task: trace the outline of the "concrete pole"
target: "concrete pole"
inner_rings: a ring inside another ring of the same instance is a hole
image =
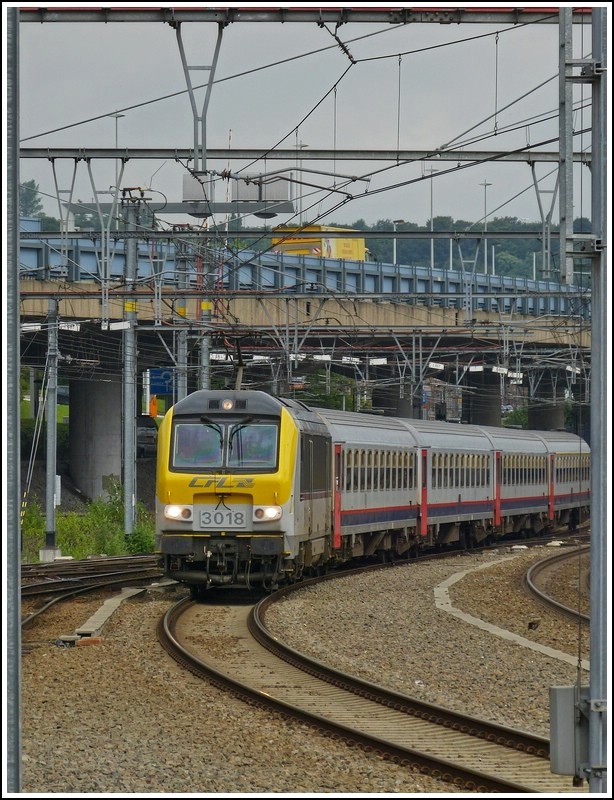
[[[7,507],[6,524],[7,561],[6,580],[7,589],[6,656],[6,788],[9,793],[20,793],[22,764],[21,733],[21,542],[20,515],[21,498],[20,447],[20,301],[19,268],[20,263],[19,214],[19,7],[9,7],[7,11],[6,54],[6,143],[7,149],[6,172],[7,217],[6,234],[7,247],[6,260],[6,356],[7,370],[5,415],[8,421],[4,445],[6,456],[6,503]]]
[[[493,185],[485,180],[481,185],[485,186],[484,187],[484,224],[483,228],[484,234],[484,274],[487,275],[488,273],[488,251],[486,234],[487,230],[487,186]]]
[[[430,230],[432,235],[434,230],[433,215],[433,173],[439,171],[433,167],[429,167],[426,171],[430,173]],[[434,238],[431,234],[430,247],[430,254],[431,276],[432,276],[434,269]]]
[[[137,247],[138,241],[136,237],[128,237],[125,241],[126,254],[125,275],[126,293],[124,303],[124,319],[129,325],[123,332],[124,361],[123,366],[123,438],[124,532],[127,536],[133,533],[136,514],[136,327],[136,300],[130,299],[130,292],[135,289],[137,270]],[[137,204],[131,200],[125,205],[126,217],[126,231],[131,232],[137,230]]]
[[[57,393],[58,349],[58,301],[50,298],[48,309],[49,324],[48,333],[48,374],[46,410],[47,429],[46,434],[46,524],[45,545],[40,554],[41,561],[50,562],[62,553],[56,548],[56,472],[57,438]]]
[[[590,636],[590,700],[588,705],[589,721],[589,788],[591,793],[608,793],[607,786],[608,743],[607,739],[608,635],[608,545],[611,527],[608,523],[607,508],[607,429],[608,398],[606,377],[610,368],[608,348],[599,344],[607,341],[606,315],[609,298],[607,274],[608,270],[607,245],[596,250],[592,263],[592,342],[597,344],[592,351],[591,438],[591,524],[590,603],[591,613]],[[607,166],[606,147],[608,139],[607,84],[607,11],[604,7],[592,10],[592,55],[598,69],[592,84],[592,125],[593,159],[591,171],[592,181],[592,230],[596,241],[607,243],[606,191],[607,187]]]
[[[393,220],[393,230],[394,234],[393,241],[393,263],[396,267],[397,263],[397,242],[396,235],[397,225],[406,223],[404,219]]]

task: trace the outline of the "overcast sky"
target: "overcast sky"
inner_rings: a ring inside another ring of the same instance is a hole
[[[224,31],[206,122],[208,147],[274,148],[425,149],[464,144],[465,150],[509,150],[558,137],[558,23],[525,26],[345,24],[336,31],[355,64],[334,40],[335,27],[309,23],[232,23]],[[114,147],[116,133],[120,147],[193,147],[192,113],[175,33],[167,24],[24,23],[20,25],[20,134],[22,147]],[[348,188],[357,198],[336,209],[340,197],[324,190],[302,200],[305,221],[350,223],[362,217],[369,225],[383,219],[406,219],[424,225],[430,217],[431,189],[434,215],[474,221],[487,217],[510,216],[536,221],[541,215],[529,165],[517,163],[488,163],[433,178],[406,184],[427,174],[433,163],[396,164],[303,161],[303,168],[371,177]],[[124,169],[123,186],[145,186],[153,200],[181,201],[184,166],[173,161],[131,160]],[[213,23],[187,23],[182,26],[189,65],[211,65],[217,29]],[[35,180],[44,194],[45,213],[59,217],[51,165],[45,160],[21,160],[21,181]],[[586,167],[574,168],[574,216],[590,216],[590,173]],[[555,165],[543,162],[536,167],[544,212],[549,212],[555,185]],[[96,161],[91,163],[96,190],[107,190],[116,181],[113,162]],[[78,163],[74,199],[92,201],[93,192],[85,163]],[[591,55],[590,25],[574,27],[574,58]],[[57,162],[60,189],[70,188],[73,162]],[[590,106],[587,102],[574,118],[574,129],[591,128]],[[249,168],[250,173],[297,167],[275,161],[261,162]],[[574,150],[590,148],[590,134],[575,137]],[[573,100],[590,99],[590,89],[576,84]],[[316,175],[312,182],[327,188],[334,180],[326,175]],[[208,168],[220,171],[230,164],[208,160]],[[161,215],[169,225],[192,219]],[[319,8],[360,4],[292,4]],[[195,83],[204,83],[206,72],[192,72]],[[246,163],[232,161],[233,172],[245,171]],[[215,199],[226,200],[224,184],[220,185]],[[201,111],[205,92],[197,91],[197,108]],[[285,214],[274,222],[297,223]],[[441,162],[441,168],[454,169],[455,162]],[[97,118],[118,111],[125,116]],[[556,141],[543,148],[557,150]],[[251,216],[245,224],[259,224]]]

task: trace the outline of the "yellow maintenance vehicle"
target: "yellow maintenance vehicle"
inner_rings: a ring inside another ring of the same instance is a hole
[[[327,236],[328,232],[353,231],[357,229],[312,225],[300,227],[296,226],[278,226],[272,230],[272,251],[290,254],[359,261],[370,261],[369,252],[366,247],[364,237],[333,237]]]

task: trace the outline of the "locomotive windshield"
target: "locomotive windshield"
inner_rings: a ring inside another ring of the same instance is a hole
[[[172,453],[172,466],[181,469],[202,470],[206,471],[226,469],[251,470],[272,470],[277,467],[278,427],[274,424],[255,421],[235,423],[227,423],[207,422],[198,420],[175,423]]]

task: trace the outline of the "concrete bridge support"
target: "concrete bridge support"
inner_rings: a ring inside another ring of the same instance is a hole
[[[372,407],[374,411],[381,411],[385,416],[400,417],[411,419],[422,419],[422,412],[420,398],[411,396],[411,390],[408,386],[405,393],[405,397],[399,397],[399,387],[374,387],[372,394]]]
[[[494,373],[487,368],[482,371],[466,372],[463,380],[464,388],[462,399],[462,422],[466,424],[501,427],[501,378],[498,373]]]
[[[107,380],[71,380],[70,386],[69,447],[70,475],[76,486],[90,499],[108,499],[112,481],[121,481],[122,471],[122,384],[120,376],[109,376]]]
[[[528,429],[533,430],[561,430],[565,428],[565,408],[564,387],[558,387],[545,375],[529,399],[528,410]]]

